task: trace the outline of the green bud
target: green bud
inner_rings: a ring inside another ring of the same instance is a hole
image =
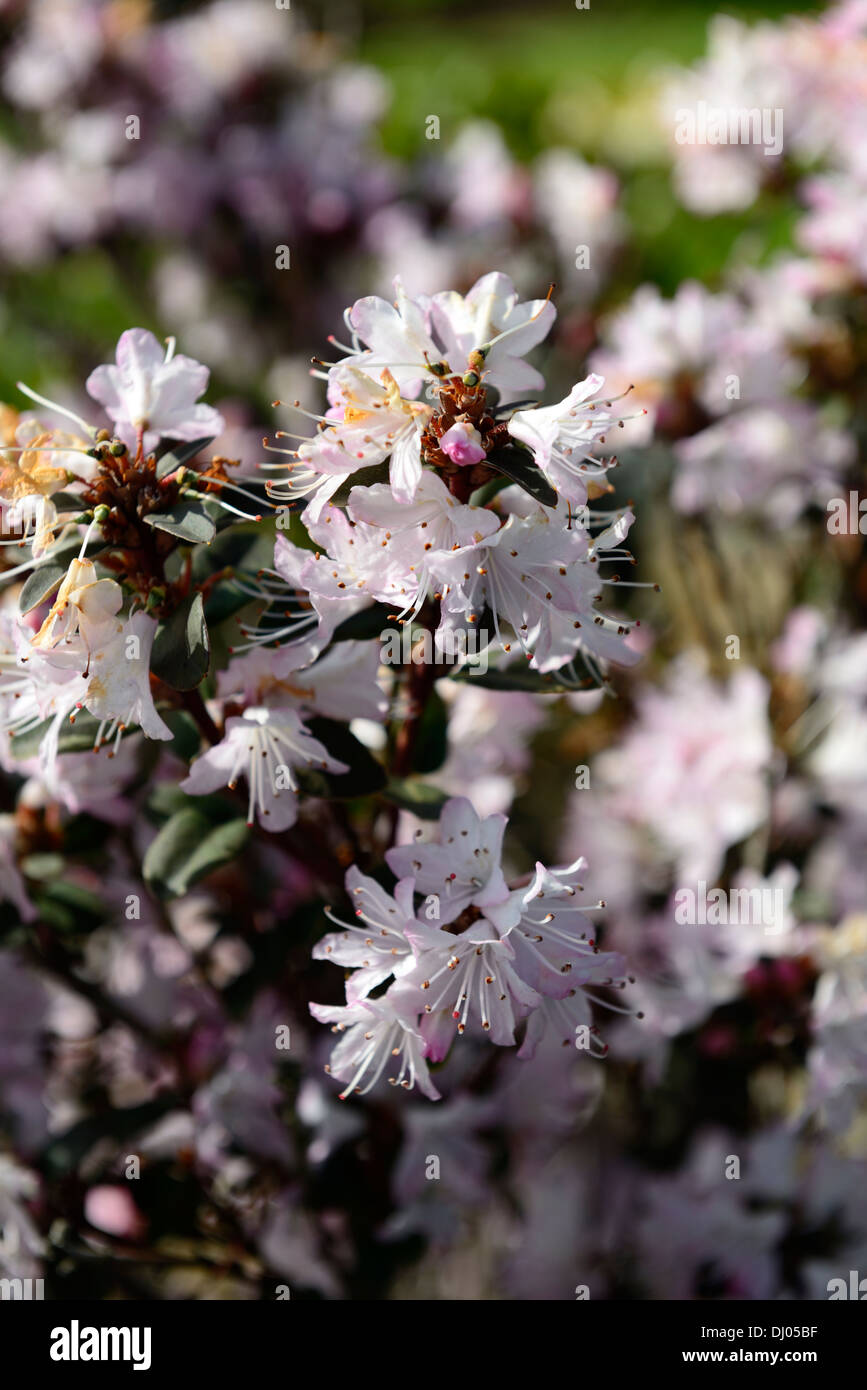
[[[479,385],[481,379],[478,373],[472,370],[465,373],[462,379],[463,384],[468,387],[475,387]]]
[[[127,451],[126,446],[120,440],[114,439],[109,447],[109,452],[116,457],[122,457]]]
[[[106,504],[99,504],[94,510],[93,517],[97,524],[102,525],[107,522],[111,514],[111,510]]]

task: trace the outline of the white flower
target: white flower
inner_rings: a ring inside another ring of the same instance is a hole
[[[595,609],[606,581],[599,569],[606,557],[623,558],[618,548],[634,518],[626,511],[594,539],[569,513],[565,502],[556,511],[536,507],[529,516],[510,515],[504,527],[473,552],[435,557],[435,570],[442,596],[442,628],[469,624],[475,626],[486,613],[490,613],[495,635],[507,653],[514,646],[502,629],[507,624],[535,671],[553,671],[571,660],[580,651],[629,665],[639,657],[624,641],[631,631],[629,624],[618,622]]]
[[[508,422],[509,433],[531,449],[535,463],[555,489],[571,502],[584,505],[588,498],[588,483],[598,484],[615,461],[612,457],[597,459],[590,451],[596,443],[605,443],[606,433],[617,425],[617,418],[607,409],[599,409],[599,402],[590,398],[598,396],[604,385],[604,378],[593,373],[576,385],[564,400],[553,406],[516,412]]]
[[[94,654],[85,701],[86,708],[102,722],[97,735],[97,745],[101,741],[105,724],[111,725],[106,737],[116,730],[118,739],[123,729],[130,725],[138,725],[147,738],[168,741],[174,736],[156,711],[150,686],[150,655],[157,627],[156,621],[140,609],[130,617],[120,633],[108,647]]]
[[[455,372],[464,372],[470,352],[491,345],[486,357],[484,370],[485,382],[496,388],[504,403],[544,387],[544,377],[521,359],[547,335],[557,314],[551,300],[538,300],[521,303],[511,279],[501,272],[491,272],[478,280],[465,297],[452,290],[434,295],[431,301],[430,314],[432,326],[444,349],[441,354]]]
[[[493,815],[481,820],[467,798],[457,797],[446,802],[440,817],[437,840],[392,848],[386,854],[388,865],[399,878],[414,877],[417,891],[425,895],[436,894],[439,900],[439,922],[452,923],[468,906],[482,908],[491,921],[504,929],[518,922],[519,912],[504,878],[501,865],[502,841],[507,821],[505,816]]]
[[[424,379],[435,379],[431,368],[442,359],[442,353],[431,334],[426,314],[420,302],[408,296],[400,280],[396,278],[394,283],[396,299],[393,305],[377,296],[368,296],[357,301],[348,312],[347,317],[351,329],[368,347],[367,351],[355,352],[356,359],[368,371],[387,369],[407,395],[416,395]]]
[[[124,332],[118,341],[115,365],[100,365],[90,375],[86,384],[88,393],[102,404],[114,424],[117,435],[131,448],[135,447],[139,430],[143,432],[143,445],[146,452],[156,447],[162,437],[191,441],[201,437],[218,435],[224,428],[223,418],[210,406],[195,403],[207,388],[209,373],[206,367],[184,355],[174,355],[174,341],[170,340],[165,353],[153,333],[134,327]]]
[[[353,1093],[364,1095],[370,1091],[388,1067],[393,1067],[397,1073],[388,1077],[389,1083],[411,1090],[417,1083],[420,1090],[432,1100],[440,1098],[431,1081],[424,1057],[424,1041],[417,1027],[417,1010],[400,985],[393,985],[380,1000],[362,1000],[342,1006],[309,1005],[311,1014],[321,1022],[334,1024],[333,1031],[344,1033],[332,1053],[327,1071],[347,1084],[339,1097],[344,1100]]]
[[[389,699],[377,681],[380,661],[377,645],[360,641],[348,641],[335,644],[311,665],[306,663],[306,653],[293,644],[279,650],[259,647],[232,661],[227,670],[218,673],[218,692],[221,698],[241,697],[245,703],[257,705],[296,705],[301,710],[310,710],[331,719],[349,721],[359,718],[381,722],[388,713]]]
[[[436,1061],[445,1055],[456,1023],[458,1033],[463,1034],[470,1018],[475,1016],[496,1045],[513,1045],[516,1023],[541,1001],[539,994],[521,978],[515,966],[515,954],[509,939],[500,938],[489,921],[481,919],[457,937],[422,926],[410,930],[410,938],[419,948],[418,964],[405,978],[406,987],[416,986],[432,1026],[422,1025],[429,1055]]]
[[[292,474],[285,485],[285,496],[291,497],[303,492],[314,492],[306,508],[310,520],[318,520],[324,506],[346,478],[359,469],[376,465],[390,457],[389,477],[394,496],[402,501],[411,501],[422,474],[420,443],[422,431],[433,413],[430,405],[403,399],[398,383],[391,371],[383,369],[378,382],[357,368],[341,364],[331,373],[337,379],[340,402],[328,415],[335,417],[342,408],[342,416],[297,449],[298,463],[289,469]],[[279,495],[272,486],[271,496]]]
[[[117,635],[123,625],[115,619],[123,600],[123,592],[116,582],[108,578],[97,580],[94,563],[85,559],[72,559],[49,612],[39,630],[32,639],[33,649],[49,650],[80,633],[86,649],[91,652]]]
[[[297,783],[291,772],[294,767],[317,766],[332,772],[347,772],[347,765],[331,757],[325,747],[309,733],[294,709],[254,708],[244,710],[243,716],[228,718],[221,742],[194,760],[189,775],[181,784],[182,789],[194,795],[207,794],[227,785],[233,790],[242,774],[246,777],[249,789],[248,824],[252,825],[256,815],[265,829],[277,832],[290,828],[297,818]]]
[[[406,933],[407,926],[417,925],[413,905],[414,884],[411,879],[400,880],[391,896],[373,879],[362,874],[355,865],[346,874],[346,888],[354,903],[356,916],[364,925],[344,925],[328,911],[329,918],[346,930],[326,935],[313,949],[313,959],[325,959],[355,971],[346,982],[346,998],[350,1004],[367,997],[374,988],[393,976],[399,977],[415,964],[415,957]]]

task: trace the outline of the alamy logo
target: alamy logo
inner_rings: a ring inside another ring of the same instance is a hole
[[[435,631],[414,629],[409,623],[398,629],[384,629],[380,634],[382,663],[386,665],[448,665],[467,666],[471,675],[476,673],[483,674],[488,671],[488,655],[489,635],[488,631],[445,628]]]
[[[73,1319],[69,1327],[56,1326],[51,1333],[50,1358],[56,1361],[132,1361],[134,1370],[148,1370],[151,1365],[151,1329],[147,1327],[80,1327],[78,1320]]]
[[[44,1300],[44,1279],[1,1278],[0,1283],[0,1300],[25,1301]]]
[[[786,918],[786,896],[783,888],[736,888],[728,891],[716,887],[708,892],[706,881],[699,881],[695,888],[679,888],[674,895],[675,909],[674,915],[677,925],[745,925],[762,926],[768,935],[776,935],[784,930]]]
[[[783,110],[779,108],[727,108],[710,106],[706,101],[699,101],[695,108],[679,108],[675,114],[676,125],[675,138],[679,145],[696,144],[723,145],[736,144],[762,146],[765,157],[779,156],[783,146]]]
[[[850,1270],[848,1283],[841,1277],[830,1279],[826,1285],[829,1301],[847,1300],[862,1301],[867,1301],[867,1277],[861,1279],[858,1271]]]

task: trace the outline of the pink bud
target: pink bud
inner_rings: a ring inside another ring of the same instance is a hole
[[[144,1233],[146,1222],[128,1191],[120,1186],[102,1185],[90,1189],[85,1196],[84,1214],[90,1225],[111,1235],[129,1239],[136,1239]]]
[[[452,462],[460,466],[471,466],[485,459],[485,451],[482,445],[481,437],[477,430],[468,422],[458,421],[440,439],[440,447]]]

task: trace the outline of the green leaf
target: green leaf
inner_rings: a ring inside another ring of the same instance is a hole
[[[487,457],[486,462],[517,484],[537,501],[546,506],[553,507],[557,505],[558,498],[556,492],[535,464],[527,451],[506,447],[492,451]]]
[[[67,571],[65,566],[49,562],[39,565],[28,577],[23,586],[19,599],[19,607],[22,614],[29,612],[50,596],[60,585]]]
[[[166,622],[160,625],[155,636],[150,667],[157,676],[174,689],[184,691],[196,688],[208,673],[210,661],[210,642],[201,593],[195,593],[182,602]]]
[[[444,702],[436,690],[432,690],[426,702],[418,726],[412,761],[413,770],[419,773],[431,774],[441,767],[446,758],[448,749],[448,713]]]
[[[204,607],[206,620],[210,627],[215,628],[256,601],[232,583],[231,579],[227,579],[213,587]]]
[[[485,673],[477,670],[471,675],[473,668],[464,667],[449,673],[449,677],[454,680],[467,682],[489,689],[505,691],[522,691],[541,694],[553,694],[567,691],[574,692],[576,687],[573,676],[567,685],[558,679],[558,672],[543,673],[516,664],[500,669],[491,666]]]
[[[35,897],[35,904],[41,917],[47,925],[59,931],[82,933],[94,930],[105,920],[105,909],[97,896],[79,885],[62,879],[56,879],[42,886]]]
[[[390,606],[377,602],[354,614],[340,623],[335,630],[331,640],[335,642],[350,640],[369,640],[378,637],[385,628],[393,625],[395,614],[395,605]]]
[[[216,533],[216,526],[202,506],[196,502],[180,499],[168,513],[149,513],[143,519],[148,525],[164,531],[192,544],[208,544]]]
[[[76,715],[74,724],[67,720],[61,727],[58,742],[58,752],[63,753],[73,753],[93,750],[95,744],[95,740],[100,721],[85,711],[80,711]],[[50,718],[36,727],[13,737],[9,746],[14,758],[22,761],[38,755],[52,723]],[[123,731],[122,738],[137,731],[134,725]]]
[[[174,709],[163,712],[162,718],[173,733],[173,741],[166,745],[166,750],[188,764],[201,748],[201,734],[193,717],[185,710]]]
[[[182,895],[196,882],[238,855],[246,842],[250,830],[241,817],[214,826],[203,813],[192,807],[185,807],[170,817],[148,849],[143,862],[144,879],[160,896],[167,897]]]
[[[381,790],[386,780],[385,770],[365,746],[350,731],[347,725],[318,716],[304,721],[311,734],[322,743],[333,757],[348,765],[350,771],[342,775],[315,768],[296,769],[300,784],[308,795],[324,797],[349,798],[366,795]]]
[[[75,510],[80,513],[85,512],[87,508],[83,499],[80,495],[65,491],[61,491],[51,495],[51,501],[54,505],[59,513]]]
[[[349,477],[333,495],[331,500],[334,505],[342,507],[347,504],[351,490],[356,486],[367,487],[389,482],[390,474],[389,462],[383,463],[359,469]]]
[[[216,571],[227,568],[250,571],[253,576],[258,569],[273,564],[274,546],[274,537],[269,528],[258,522],[242,522],[235,518],[229,529],[218,534],[208,548],[198,548],[192,555],[192,573],[195,584],[203,583]]]
[[[180,467],[186,464],[200,452],[214,442],[214,437],[208,437],[177,445],[159,459],[157,464],[156,475],[158,479],[163,479]]]
[[[418,818],[434,820],[438,819],[442,808],[449,799],[449,794],[438,788],[414,778],[391,778],[382,792],[382,796],[399,807],[412,813]]]
[[[116,1140],[129,1139],[153,1125],[177,1104],[177,1096],[169,1095],[136,1106],[122,1109],[114,1108],[79,1121],[61,1135],[50,1138],[40,1157],[46,1171],[55,1177],[74,1172],[85,1157],[97,1144],[104,1144],[107,1136]]]

